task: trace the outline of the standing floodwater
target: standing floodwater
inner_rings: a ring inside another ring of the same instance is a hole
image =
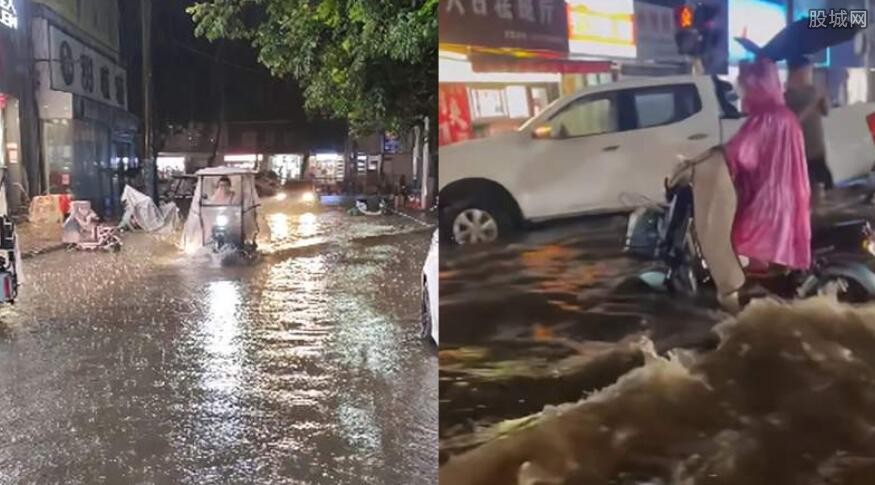
[[[873,471],[871,446],[873,352],[875,325],[872,308],[853,309],[822,298],[794,306],[772,303],[755,306],[737,321],[700,303],[626,284],[652,264],[622,254],[625,217],[573,221],[534,230],[510,241],[483,247],[446,248],[442,253],[441,306],[442,326],[440,364],[442,482],[463,485],[505,483],[670,484],[805,483],[870,483]],[[835,220],[871,216],[871,206],[859,205],[857,193],[838,193],[816,212],[816,225]],[[672,350],[685,352],[675,360],[663,359]]]
[[[433,446],[437,435],[436,359],[434,349],[419,340],[419,276],[432,231],[395,217],[356,219],[336,211],[293,212],[267,207],[280,233],[254,264],[223,266],[191,261],[170,244],[145,235],[128,235],[121,255],[53,252],[27,261],[28,283],[16,307],[3,310],[0,340],[0,483],[225,483],[432,484],[437,464]]]

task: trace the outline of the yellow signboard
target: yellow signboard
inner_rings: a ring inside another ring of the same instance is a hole
[[[629,0],[567,0],[569,31],[569,52],[573,54],[582,54],[598,56],[619,57],[631,58],[636,57],[636,43],[634,29],[633,1]]]
[[[36,3],[42,4],[49,8],[64,19],[88,34],[99,42],[100,46],[109,48],[115,52],[119,52],[119,15],[117,3],[113,0],[32,0]]]

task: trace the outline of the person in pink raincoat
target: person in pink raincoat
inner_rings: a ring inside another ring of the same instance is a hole
[[[807,171],[802,128],[793,112],[786,106],[776,64],[769,59],[760,59],[741,68],[739,79],[743,108],[748,117],[738,132],[726,145],[726,157],[738,197],[738,205],[732,231],[732,242],[737,254],[751,259],[750,270],[764,270],[769,263],[792,269],[808,269],[811,263],[810,189]]]

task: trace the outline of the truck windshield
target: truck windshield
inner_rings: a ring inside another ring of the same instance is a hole
[[[547,106],[537,114],[530,118],[519,127],[516,131],[525,131],[530,128],[541,119],[544,113],[551,110],[559,101],[564,98],[560,97],[553,101]]]

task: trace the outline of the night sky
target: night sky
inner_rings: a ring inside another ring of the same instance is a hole
[[[257,62],[255,51],[247,43],[224,41],[223,63],[217,66],[214,59],[218,44],[194,37],[194,24],[184,8],[193,2],[173,0],[153,0],[153,75],[156,122],[183,124],[190,122],[213,122],[219,119],[220,97],[224,92],[226,103],[226,121],[266,121],[285,120],[311,128],[317,133],[333,132],[340,133],[345,131],[343,123],[331,122],[308,116],[304,111],[301,90],[293,80],[278,79],[270,75],[269,71]],[[142,117],[140,34],[139,2],[121,2],[122,51],[129,71],[131,97],[130,102],[131,111]],[[224,76],[224,89],[221,89],[220,76]]]

